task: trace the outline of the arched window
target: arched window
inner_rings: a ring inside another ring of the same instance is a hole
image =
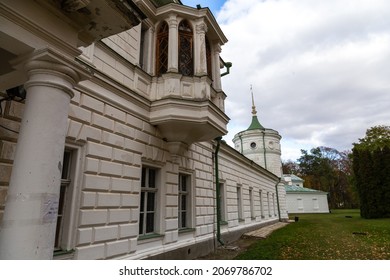
[[[210,79],[212,79],[212,72],[211,55],[211,49],[209,41],[207,37],[205,38],[206,44],[206,56],[207,70],[207,74]]]
[[[186,76],[190,76],[194,74],[193,65],[193,32],[191,27],[187,20],[182,20],[179,25],[179,46],[178,55],[179,73],[180,73]]]
[[[156,72],[157,76],[159,76],[167,72],[168,68],[168,38],[169,28],[167,23],[163,22],[160,27],[157,34],[156,58]]]

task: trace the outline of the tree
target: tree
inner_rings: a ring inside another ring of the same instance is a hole
[[[379,126],[375,126],[366,130],[366,134],[364,138],[359,138],[359,143],[354,143],[354,148],[364,148],[368,149],[372,151],[377,149],[381,149],[385,147],[386,146],[390,146],[390,126],[380,125]]]
[[[286,160],[288,161],[282,161],[282,166],[283,174],[299,174],[299,165],[295,162],[291,160]]]
[[[329,193],[329,203],[331,208],[353,208],[358,206],[358,197],[355,193],[352,183],[352,169],[350,151],[340,152],[333,148],[326,147],[322,147],[312,148],[309,153],[305,150],[301,150],[302,156],[298,159],[300,176],[306,181],[304,183],[306,187],[324,191]]]
[[[361,205],[361,216],[365,218],[371,218],[390,217],[390,131],[390,126],[376,126],[367,130],[365,138],[359,139],[359,143],[354,143],[353,154],[353,169],[355,177],[355,183],[359,194]]]

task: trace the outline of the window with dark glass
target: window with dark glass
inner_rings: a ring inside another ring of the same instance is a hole
[[[238,219],[241,220],[243,219],[243,213],[242,196],[242,189],[239,185],[237,188],[237,205],[238,215]]]
[[[139,234],[144,235],[152,233],[155,231],[156,200],[157,190],[156,178],[157,170],[152,168],[144,167],[142,169],[141,185],[140,206],[139,230]]]
[[[179,221],[179,229],[181,229],[189,227],[188,214],[189,216],[189,203],[190,195],[189,197],[190,187],[190,176],[188,175],[183,174],[179,174],[179,186],[178,207],[179,211],[178,215]]]
[[[207,37],[206,38],[206,56],[207,70],[207,74],[210,79],[212,79],[212,72],[211,55],[211,49],[209,41]]]
[[[169,28],[167,23],[163,22],[159,28],[158,31],[157,35],[156,58],[156,71],[158,76],[159,76],[167,72],[168,68],[168,40]]]
[[[194,69],[193,62],[193,32],[191,27],[187,20],[182,20],[179,25],[179,48],[178,53],[179,73],[180,73],[186,76],[191,76],[194,72],[193,67]]]
[[[141,27],[140,46],[140,50],[139,48],[140,53],[139,54],[139,64],[141,68],[141,69],[146,70],[146,62],[147,56],[145,55],[146,53],[147,44],[146,43],[146,35],[147,29],[143,24]]]
[[[69,191],[69,187],[71,182],[71,174],[70,176],[71,164],[72,152],[66,149],[63,156],[63,163],[61,177],[60,195],[59,199],[58,208],[57,219],[55,239],[54,250],[62,250],[62,238],[64,230],[64,221],[67,204],[68,206],[67,200]]]

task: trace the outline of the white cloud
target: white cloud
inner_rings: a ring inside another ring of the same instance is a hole
[[[352,148],[352,143],[363,137],[367,128],[381,124],[389,124],[390,116],[390,47],[390,1],[370,0],[333,0],[323,1],[301,0],[228,0],[218,14],[217,19],[229,41],[223,48],[222,55],[225,61],[232,61],[231,74],[222,78],[224,91],[229,96],[226,100],[226,112],[231,119],[228,129],[230,133],[223,138],[230,144],[234,134],[247,128],[251,120],[251,108],[250,87],[252,83],[259,119],[263,126],[277,130],[282,136],[282,157],[294,159],[300,156],[300,149],[308,149],[321,145],[335,148],[341,151]]]

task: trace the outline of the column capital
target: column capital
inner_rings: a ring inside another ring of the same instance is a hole
[[[216,55],[217,53],[219,56],[220,52],[221,54],[222,48],[220,43],[218,43],[214,45],[214,49]]]
[[[202,21],[200,22],[196,25],[196,30],[197,34],[203,34],[207,33],[208,29],[207,24]]]
[[[169,28],[176,28],[178,24],[177,18],[176,14],[171,14],[170,13],[169,18],[166,19],[167,22],[169,26]]]
[[[90,75],[91,71],[88,67],[84,67],[75,60],[62,56],[57,52],[51,49],[44,49],[33,53],[27,57],[21,58],[18,62],[16,67],[22,69],[27,73],[28,79],[24,85],[26,89],[34,85],[42,85],[52,87],[61,88],[72,97],[74,95],[72,90],[77,83],[81,80],[87,79]]]
[[[54,67],[53,70],[63,71],[64,70],[66,75],[69,75],[77,82],[88,79],[90,78],[93,72],[93,69],[87,65],[83,64],[77,57],[72,57],[63,55],[60,51],[52,48],[45,48],[36,51],[25,56],[20,57],[13,61],[13,66],[15,69],[28,71],[34,68],[41,68]],[[67,68],[72,70],[65,70]],[[39,62],[40,64],[36,63]]]

